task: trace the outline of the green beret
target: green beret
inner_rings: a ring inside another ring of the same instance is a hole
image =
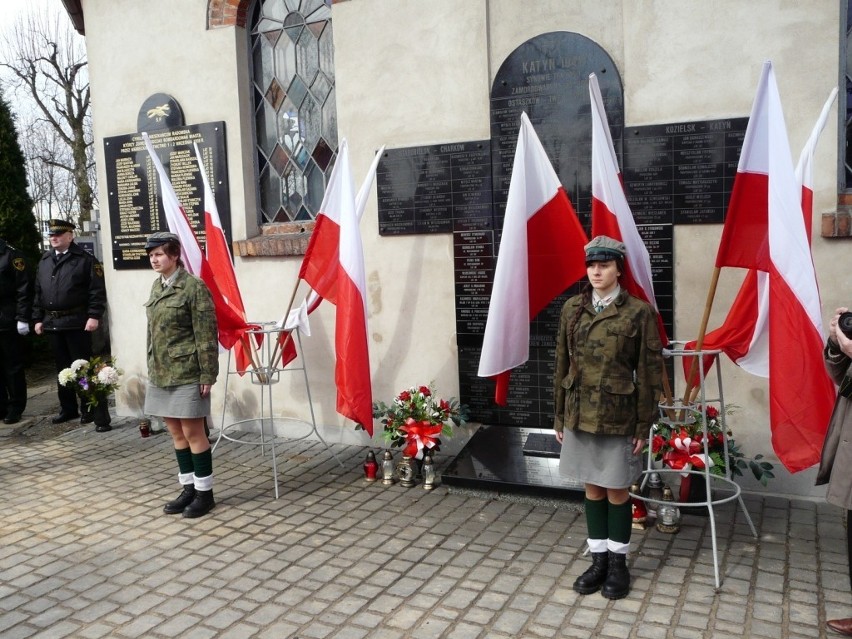
[[[601,235],[594,238],[584,247],[585,251],[585,258],[586,262],[599,261],[606,261],[625,258],[626,249],[625,245],[621,242],[609,237]]]
[[[146,251],[163,245],[172,241],[180,244],[180,239],[176,234],[165,231],[160,231],[152,234],[148,237],[145,246]]]

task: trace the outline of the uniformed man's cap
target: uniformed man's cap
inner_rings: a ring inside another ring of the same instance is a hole
[[[148,237],[145,246],[145,250],[147,251],[165,244],[172,241],[180,243],[179,237],[173,233],[165,231],[160,231],[152,234]]]
[[[50,219],[48,222],[48,235],[59,235],[69,231],[73,231],[75,229],[75,225],[71,222],[61,219]]]
[[[585,262],[600,261],[606,261],[625,258],[626,249],[625,245],[621,242],[607,236],[597,236],[585,246]]]

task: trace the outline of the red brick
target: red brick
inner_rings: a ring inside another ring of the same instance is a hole
[[[821,236],[828,238],[835,237],[836,230],[835,225],[835,213],[823,213],[821,221]]]

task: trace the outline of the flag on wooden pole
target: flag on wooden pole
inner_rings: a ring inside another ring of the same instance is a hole
[[[226,302],[217,284],[211,268],[192,229],[188,218],[180,203],[167,174],[153,147],[147,133],[143,132],[142,137],[160,180],[162,201],[168,227],[171,232],[177,234],[180,240],[182,257],[186,270],[200,277],[208,287],[214,302],[219,334],[219,342],[226,350],[231,348],[245,333],[247,326],[244,318],[239,317]]]
[[[341,140],[337,161],[328,184],[323,208],[320,213],[300,270],[300,276],[322,297],[336,305],[335,343],[335,381],[337,388],[337,412],[360,425],[372,436],[372,400],[367,331],[366,298],[366,279],[361,239],[358,224],[347,142]]]
[[[769,277],[767,273],[755,270],[749,270],[733,303],[722,325],[705,336],[702,350],[721,350],[736,364],[751,374],[763,377],[769,377],[769,329],[768,325],[769,303]],[[838,88],[834,88],[825,103],[818,119],[800,155],[795,174],[797,183],[801,189],[801,203],[807,238],[809,243],[812,236],[813,202],[813,158],[817,143],[827,121],[831,107],[836,98]],[[683,358],[684,370],[688,375],[692,358]],[[705,372],[712,363],[713,357],[707,357],[704,362]],[[685,350],[695,349],[695,341],[685,344]]]
[[[818,289],[802,207],[802,191],[794,172],[778,90],[771,61],[764,64],[746,134],[716,262],[716,267],[735,266],[763,271],[768,274],[769,376],[770,424],[773,448],[781,461],[791,473],[803,470],[818,462],[824,436],[835,398],[835,388],[825,369],[822,356],[824,342]]]
[[[636,226],[634,218],[627,201],[597,77],[593,72],[589,77],[589,87],[592,121],[592,236],[605,235],[624,242],[626,248],[625,271],[622,275],[621,282],[630,294],[649,303],[657,312],[658,328],[663,344],[668,344],[668,338],[656,302],[649,254]]]
[[[246,320],[245,309],[237,281],[232,257],[213,193],[198,145],[193,143],[200,174],[202,178],[204,196],[203,201],[205,214],[206,256],[215,280],[224,301],[240,319]],[[254,366],[250,343],[251,335],[245,334],[233,344],[236,373],[244,375],[247,369]],[[295,358],[295,349],[291,354]]]
[[[526,113],[522,113],[520,128],[509,189],[502,233],[482,348],[478,376],[496,378],[495,402],[501,405],[506,405],[511,370],[529,360],[530,321],[556,297],[582,277],[586,273],[584,247],[588,239]]]

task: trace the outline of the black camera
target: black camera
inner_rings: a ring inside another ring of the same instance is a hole
[[[845,312],[839,315],[838,322],[838,327],[848,338],[852,339],[852,312]]]

